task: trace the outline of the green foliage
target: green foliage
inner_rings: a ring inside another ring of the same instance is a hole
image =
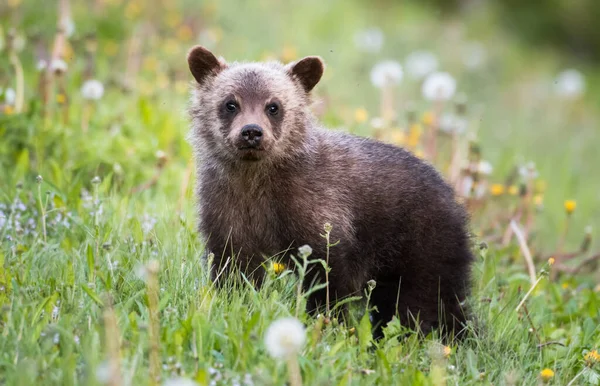
[[[393,320],[385,329],[382,341],[373,341],[370,320],[360,297],[347,299],[354,312],[346,325],[336,318],[312,317],[303,312],[307,294],[301,291],[297,273],[311,266],[299,259],[300,271],[269,272],[264,284],[258,291],[246,280],[232,280],[219,292],[209,280],[203,241],[197,237],[193,190],[194,179],[185,112],[189,80],[184,53],[198,40],[229,60],[253,60],[273,56],[288,60],[311,54],[321,54],[329,66],[315,96],[324,102],[323,123],[365,135],[373,134],[371,122],[356,119],[358,107],[374,117],[378,112],[381,92],[368,83],[371,66],[385,58],[401,59],[418,48],[438,52],[442,68],[455,74],[461,91],[468,96],[467,110],[481,150],[496,168],[489,182],[502,182],[516,164],[533,159],[547,185],[532,240],[538,267],[547,263],[538,258],[554,251],[565,220],[563,200],[576,197],[580,209],[569,217],[570,231],[565,237],[565,251],[578,248],[585,224],[600,226],[597,171],[598,113],[592,108],[598,93],[591,73],[587,98],[568,102],[546,92],[562,60],[548,53],[521,47],[494,26],[487,12],[469,14],[462,25],[469,33],[419,5],[379,1],[380,8],[358,1],[308,1],[293,5],[271,0],[251,5],[233,1],[119,1],[71,2],[75,33],[68,41],[65,56],[70,69],[53,86],[46,106],[39,92],[43,74],[35,68],[42,51],[49,51],[56,35],[56,3],[10,0],[0,6],[0,34],[6,42],[11,26],[26,42],[18,54],[25,73],[25,107],[18,113],[0,97],[0,384],[104,384],[110,355],[103,313],[110,307],[116,314],[123,384],[149,383],[150,317],[145,268],[149,261],[158,261],[161,378],[184,376],[202,384],[276,385],[288,381],[285,364],[268,356],[262,339],[271,322],[283,316],[297,316],[307,327],[307,341],[298,358],[305,385],[440,384],[536,384],[544,367],[555,370],[554,384],[566,384],[577,375],[582,382],[597,383],[598,367],[587,366],[583,355],[600,346],[600,300],[597,272],[543,279],[527,300],[526,311],[514,311],[531,284],[517,244],[493,242],[504,230],[494,226],[498,213],[514,212],[522,201],[508,194],[486,201],[486,211],[476,212],[473,221],[476,240],[487,238],[490,248],[477,248],[470,303],[476,317],[464,342],[444,348],[435,334],[424,338]],[[398,126],[408,126],[404,117],[409,105],[420,115],[435,108],[419,98],[420,82],[407,77],[397,91]],[[386,33],[382,51],[367,53],[358,51],[353,44],[354,33],[374,24]],[[478,38],[488,47],[486,64],[475,70],[466,69],[462,52],[467,41]],[[106,91],[99,101],[84,100],[80,89],[91,62],[93,77],[102,80]],[[0,58],[0,88],[16,87],[14,67],[9,61],[5,42]],[[91,112],[86,132],[83,123],[87,108]],[[325,240],[333,250],[337,240]]]

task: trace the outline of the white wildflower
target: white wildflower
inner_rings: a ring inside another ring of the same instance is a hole
[[[474,182],[472,177],[470,176],[465,176],[462,181],[461,184],[460,188],[458,190],[461,196],[464,197],[468,197],[470,196],[472,187]]]
[[[370,76],[372,84],[378,88],[382,88],[389,85],[394,85],[400,83],[403,77],[403,70],[401,65],[397,61],[389,60],[385,60],[377,64],[372,68]]]
[[[304,325],[297,319],[292,317],[277,320],[270,325],[265,334],[265,345],[270,355],[275,358],[287,358],[297,353],[305,343],[306,337]]]
[[[356,47],[360,50],[366,52],[371,52],[375,53],[380,51],[383,45],[384,41],[384,34],[382,30],[377,27],[372,27],[362,30],[356,32],[354,36],[354,42]]]
[[[104,361],[98,365],[96,369],[96,373],[95,373],[97,381],[102,384],[107,384],[110,380],[111,373],[110,368],[108,361]]]
[[[43,59],[40,59],[36,64],[36,68],[38,71],[42,71],[46,69],[48,65],[47,61]]]
[[[427,76],[422,86],[422,93],[425,98],[430,101],[445,100],[452,98],[456,91],[456,80],[449,74],[445,72],[436,72]]]
[[[432,52],[421,50],[415,51],[408,55],[405,61],[405,68],[407,73],[412,77],[416,79],[420,79],[437,70],[438,66],[438,61],[436,56]]]
[[[467,120],[454,114],[446,113],[440,116],[439,123],[439,129],[444,132],[450,134],[454,133],[458,134],[462,134],[466,132],[467,128]]]
[[[15,90],[11,88],[7,88],[4,92],[4,100],[6,104],[10,105],[14,105],[16,98],[16,94]]]
[[[303,245],[298,248],[298,251],[301,256],[308,256],[312,254],[312,248],[308,245]]]
[[[481,160],[478,165],[477,170],[479,174],[485,175],[489,175],[492,173],[493,169],[493,167],[491,163],[485,160]]]
[[[53,342],[55,345],[59,344],[60,338],[60,337],[59,333],[55,333],[53,337]]]
[[[97,100],[101,99],[104,93],[104,86],[100,81],[93,79],[84,82],[82,86],[81,91],[83,98],[89,100]]]
[[[575,69],[568,69],[560,73],[555,80],[555,91],[557,95],[566,99],[575,99],[581,96],[585,91],[586,87],[586,83],[585,78],[582,73]]]
[[[60,59],[53,59],[50,64],[50,69],[54,72],[59,73],[63,73],[67,71],[68,67],[67,63],[64,60]]]
[[[537,178],[539,174],[536,168],[536,166],[534,162],[528,162],[527,164],[519,167],[518,171],[520,176],[525,180],[532,180]]]
[[[199,384],[191,379],[181,377],[177,377],[175,378],[171,378],[167,379],[163,382],[163,386],[196,386]]]
[[[481,67],[486,64],[487,58],[487,52],[485,47],[482,43],[473,41],[468,43],[463,47],[462,58],[463,64],[470,70],[475,70]]]
[[[67,37],[72,37],[75,31],[75,24],[72,18],[68,17],[70,18],[64,18],[61,23],[61,27],[62,27],[64,32]]]

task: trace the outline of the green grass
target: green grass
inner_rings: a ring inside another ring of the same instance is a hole
[[[379,7],[356,1],[306,2],[292,6],[272,0],[253,5],[231,1],[163,1],[147,7],[144,0],[95,2],[106,5],[101,12],[78,1],[71,6],[77,31],[70,40],[64,90],[52,89],[47,120],[42,119],[37,51],[52,47],[57,16],[53,2],[12,1],[0,6],[0,26],[5,47],[10,27],[27,40],[18,56],[24,68],[25,104],[22,114],[4,108],[0,120],[0,384],[100,384],[112,357],[108,343],[118,338],[123,384],[149,384],[152,288],[143,267],[153,260],[158,262],[159,355],[162,380],[181,375],[203,384],[282,385],[288,378],[285,363],[270,358],[263,343],[265,329],[277,318],[296,315],[307,327],[307,341],[298,358],[305,385],[438,384],[537,384],[544,367],[555,371],[551,384],[564,385],[583,371],[575,384],[599,384],[600,364],[586,367],[585,354],[600,347],[600,296],[597,270],[589,267],[578,274],[542,279],[519,312],[514,310],[532,285],[516,240],[504,246],[496,241],[508,224],[500,215],[513,211],[523,200],[509,195],[485,199],[485,209],[473,212],[473,230],[489,247],[477,248],[471,302],[481,327],[446,357],[438,354],[441,343],[433,336],[422,339],[392,323],[383,342],[371,342],[367,321],[357,312],[357,320],[347,325],[312,318],[297,306],[297,277],[289,271],[270,277],[258,292],[246,282],[236,283],[227,291],[215,291],[208,278],[202,239],[197,235],[192,178],[186,185],[191,158],[186,111],[189,76],[184,55],[202,29],[201,42],[229,60],[258,60],[270,55],[288,57],[321,54],[328,66],[315,98],[326,101],[322,122],[365,135],[374,133],[368,123],[356,123],[354,110],[363,106],[372,118],[379,114],[380,92],[369,83],[370,67],[387,57],[401,61],[414,49],[429,49],[437,53],[442,67],[457,78],[460,91],[468,97],[468,115],[484,157],[495,166],[489,182],[503,182],[519,160],[535,162],[544,185],[543,210],[536,211],[531,243],[538,275],[549,268],[545,259],[558,249],[565,225],[564,199],[577,199],[577,209],[571,216],[563,250],[576,250],[582,242],[585,225],[593,225],[591,249],[574,260],[592,255],[600,222],[600,181],[597,177],[600,71],[585,67],[589,90],[581,101],[563,101],[545,90],[562,67],[580,65],[559,54],[521,45],[505,31],[495,28],[493,7],[476,7],[455,20],[439,19],[435,11],[414,4],[398,5],[378,0]],[[93,107],[88,133],[81,132],[82,113],[87,107],[79,91],[86,72],[86,33],[96,32],[95,77],[103,82],[107,92]],[[395,93],[400,127],[406,128],[405,112],[410,101],[420,115],[434,108],[420,98],[420,83],[405,78]],[[382,52],[364,54],[353,45],[354,32],[376,24],[386,33]],[[475,39],[487,45],[487,65],[475,71],[466,71],[460,53],[465,41]],[[0,88],[15,87],[15,71],[4,48],[0,57]],[[138,36],[139,58],[131,52],[131,36]],[[69,110],[65,121],[59,95],[66,95]],[[118,334],[109,320],[114,311]],[[496,219],[501,225],[484,233]]]

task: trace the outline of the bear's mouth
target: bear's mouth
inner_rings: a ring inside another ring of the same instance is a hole
[[[263,148],[256,147],[250,146],[246,146],[242,147],[238,147],[238,151],[239,151],[241,155],[241,159],[247,161],[256,161],[260,160],[262,155],[261,153],[263,153],[265,149]]]

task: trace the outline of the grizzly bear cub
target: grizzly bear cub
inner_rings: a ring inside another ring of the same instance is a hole
[[[453,190],[433,167],[401,148],[373,140],[321,128],[309,110],[309,94],[323,75],[324,64],[319,57],[307,57],[286,66],[276,62],[262,63],[226,63],[201,46],[195,46],[188,54],[189,69],[197,82],[189,111],[192,123],[191,140],[197,163],[197,195],[199,202],[199,230],[206,240],[207,249],[214,253],[216,266],[240,267],[248,274],[259,271],[266,258],[278,255],[289,263],[289,254],[297,256],[295,249],[307,243],[313,248],[312,258],[325,260],[326,246],[322,235],[325,222],[332,225],[331,240],[340,242],[329,250],[329,284],[332,301],[361,293],[370,279],[377,281],[370,300],[378,310],[372,315],[378,326],[376,334],[381,337],[381,327],[397,315],[402,323],[429,332],[433,327],[456,333],[466,319],[462,304],[468,294],[472,258],[467,231],[467,214],[457,202]],[[325,290],[314,292],[307,307],[312,311],[325,304]],[[324,282],[323,270],[316,269],[310,278],[311,282]]]

